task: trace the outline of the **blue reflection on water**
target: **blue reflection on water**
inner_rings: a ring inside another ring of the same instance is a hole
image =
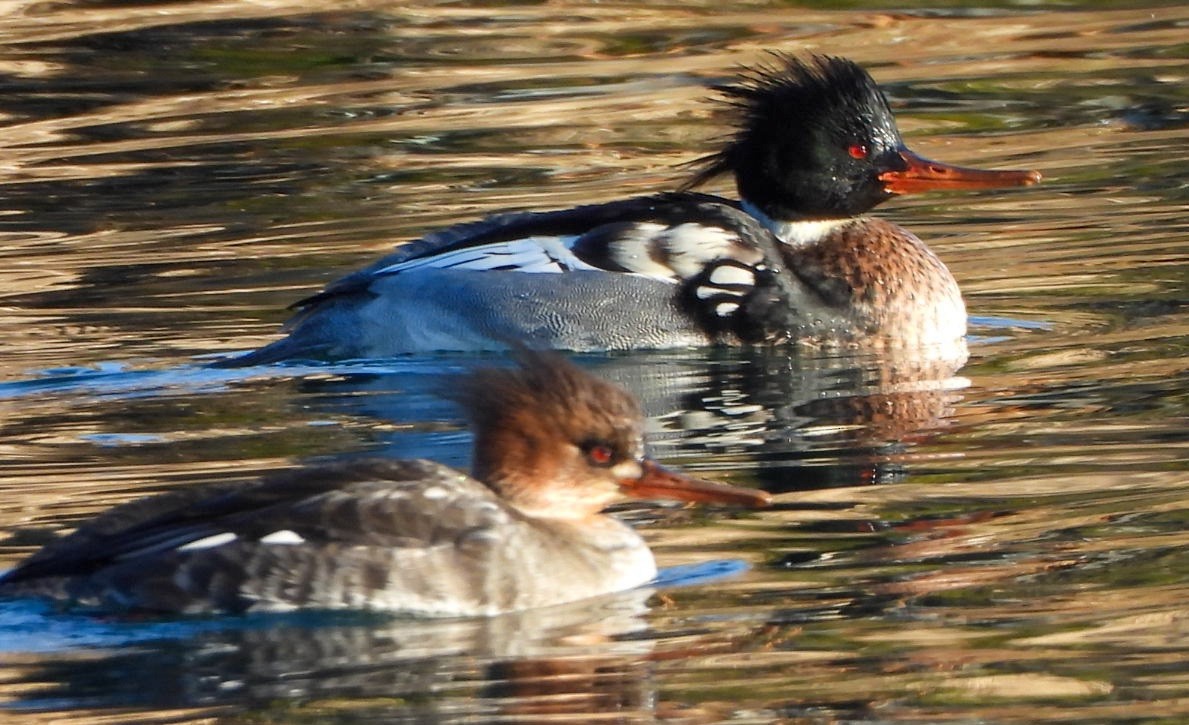
[[[310,611],[219,616],[215,615],[141,618],[61,611],[48,602],[34,598],[0,600],[0,652],[41,654],[89,649],[105,649],[163,640],[186,640],[209,632],[262,630],[275,627],[297,628],[385,626],[403,618],[399,615],[364,611]],[[662,568],[650,586],[656,588],[667,588],[703,585],[739,575],[750,568],[744,560],[726,559]]]
[[[726,559],[662,568],[654,580],[652,585],[662,588],[701,585],[736,576],[747,571],[750,567],[746,561],[734,559]]]

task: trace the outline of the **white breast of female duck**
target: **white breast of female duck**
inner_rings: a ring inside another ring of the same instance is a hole
[[[419,581],[417,586],[405,586],[374,595],[363,606],[435,616],[488,616],[561,604],[639,587],[655,578],[657,570],[653,556],[644,541],[628,526],[609,516],[583,520],[512,519],[506,526],[478,531],[458,542],[459,550],[474,552],[475,558],[458,557],[456,552],[425,550],[425,571],[434,574]],[[407,557],[393,557],[392,568],[408,565]]]
[[[514,604],[510,602],[510,608],[521,609],[552,605],[635,588],[645,584],[655,578],[657,571],[653,555],[639,534],[626,524],[606,514],[583,519],[530,519],[517,533],[519,545],[505,549],[507,559],[488,568],[488,591],[507,591],[501,578],[514,570],[520,584]]]
[[[656,576],[655,562],[645,542],[634,530],[614,518],[600,515],[576,520],[525,516],[492,500],[470,500],[465,503],[474,526],[456,536],[417,547],[390,546],[383,542],[332,547],[304,546],[292,536],[277,536],[234,552],[249,569],[269,570],[273,574],[246,582],[241,594],[254,601],[254,611],[284,611],[299,606],[383,610],[433,617],[454,616],[487,616],[559,604],[639,587]],[[211,549],[190,549],[217,555],[221,542],[211,542]],[[294,600],[295,587],[300,590],[299,602]]]

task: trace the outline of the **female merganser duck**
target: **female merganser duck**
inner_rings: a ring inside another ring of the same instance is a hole
[[[447,394],[465,406],[475,432],[473,478],[432,461],[371,459],[284,472],[256,481],[193,487],[128,503],[103,513],[68,536],[41,549],[0,578],[0,595],[42,596],[92,610],[190,613],[307,608],[387,610],[427,616],[489,615],[557,604],[637,587],[653,579],[657,571],[649,548],[633,528],[599,511],[621,496],[764,506],[771,500],[765,492],[694,479],[663,469],[643,455],[642,414],[631,395],[551,354],[520,350],[517,369],[488,369],[459,380]]]
[[[939,189],[975,189],[1035,184],[1041,179],[1036,171],[987,171],[953,167],[921,158],[906,148],[884,95],[869,74],[853,62],[837,57],[773,55],[773,64],[747,71],[738,83],[722,88],[737,118],[736,130],[721,150],[700,160],[702,168],[679,192],[543,213],[509,213],[432,233],[298,303],[289,337],[224,364],[247,365],[297,358],[371,358],[428,351],[501,349],[512,339],[536,346],[585,351],[753,343],[788,343],[829,347],[910,348],[959,342],[965,334],[966,315],[959,288],[945,265],[915,236],[892,223],[861,215],[893,195]],[[740,202],[687,190],[723,174],[734,174]]]

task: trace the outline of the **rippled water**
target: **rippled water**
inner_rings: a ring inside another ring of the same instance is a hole
[[[0,719],[118,721],[217,717],[244,722],[592,719],[697,722],[1175,722],[1189,720],[1189,497],[1187,467],[1189,161],[1189,10],[1177,2],[938,2],[906,11],[904,3],[386,3],[360,0],[331,13],[310,2],[5,3],[0,43],[0,567],[101,508],[150,492],[379,450],[466,465],[468,441],[455,410],[428,393],[438,375],[474,361],[448,357],[363,366],[207,371],[202,356],[247,349],[275,338],[287,304],[425,229],[507,208],[553,208],[670,188],[719,131],[704,87],[769,49],[812,49],[860,60],[889,91],[911,145],[928,156],[956,163],[1041,169],[1047,181],[1028,190],[897,199],[878,212],[918,232],[954,270],[976,319],[965,367],[894,365],[882,359],[815,359],[727,350],[581,358],[581,363],[629,386],[646,400],[657,455],[668,462],[777,493],[778,507],[758,514],[636,506],[625,511],[649,539],[672,576],[650,589],[524,617],[423,624],[354,616],[127,622],[55,614],[29,602],[0,602]]]

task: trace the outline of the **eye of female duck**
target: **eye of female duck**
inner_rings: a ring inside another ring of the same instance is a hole
[[[606,442],[594,440],[596,441],[588,441],[582,444],[581,448],[587,460],[591,465],[599,467],[608,467],[612,465],[616,462],[617,458],[614,447]]]

